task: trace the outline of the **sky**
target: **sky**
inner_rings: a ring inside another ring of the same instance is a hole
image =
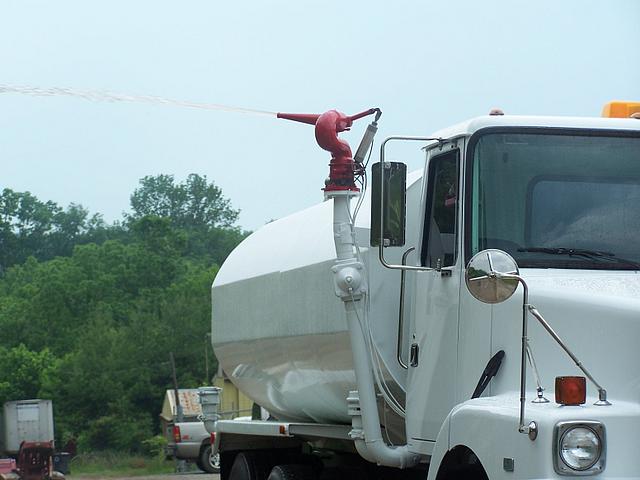
[[[380,1],[376,0],[270,1],[57,0],[0,0],[0,84],[48,88],[55,87],[157,96],[270,111],[320,113],[333,108],[351,114],[376,106],[384,110],[376,143],[393,134],[424,135],[499,107],[509,114],[598,116],[605,102],[616,99],[640,101],[640,0],[514,0]],[[77,202],[113,222],[129,209],[129,197],[144,175],[171,174],[181,182],[190,172],[208,176],[241,212],[239,226],[250,230],[321,201],[329,156],[315,144],[312,127],[264,116],[133,103],[105,103],[66,97],[34,97],[0,92],[0,187],[31,192],[42,200],[52,200],[64,206]],[[413,149],[396,153],[412,169],[421,168],[422,156]],[[367,123],[361,120],[344,136],[355,150]]]

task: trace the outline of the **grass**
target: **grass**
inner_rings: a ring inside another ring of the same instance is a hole
[[[70,477],[123,477],[152,475],[173,473],[175,470],[175,462],[171,460],[165,460],[163,456],[148,457],[116,452],[99,452],[97,453],[85,454],[74,457],[70,464]]]

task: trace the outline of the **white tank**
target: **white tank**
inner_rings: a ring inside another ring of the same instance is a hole
[[[212,339],[216,355],[223,369],[233,383],[248,396],[280,420],[327,423],[350,423],[346,399],[349,390],[355,389],[355,378],[343,303],[335,296],[331,269],[335,259],[332,225],[332,201],[327,201],[266,225],[247,238],[230,254],[218,273],[213,284]],[[370,291],[369,321],[388,379],[399,396],[403,397],[406,373],[396,359],[399,302],[400,272],[384,269],[377,259],[378,249],[369,249],[370,205],[366,195],[356,221],[356,236],[367,271]],[[421,172],[413,172],[407,179],[407,218],[414,218],[420,203]],[[396,263],[407,248],[416,246],[407,244],[403,248],[387,248],[384,255]],[[407,238],[417,238],[417,225],[407,225]],[[407,292],[406,315],[410,314],[411,292]],[[416,260],[412,253],[408,263]]]

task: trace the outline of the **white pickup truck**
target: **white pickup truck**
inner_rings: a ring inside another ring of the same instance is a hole
[[[182,460],[195,461],[198,467],[202,470],[209,473],[218,473],[220,468],[219,463],[219,456],[218,452],[212,452],[211,437],[210,433],[206,430],[202,421],[185,421],[187,422],[172,423],[168,424],[166,435],[168,440],[167,449],[167,456]]]

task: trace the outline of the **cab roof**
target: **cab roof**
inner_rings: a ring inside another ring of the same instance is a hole
[[[498,127],[552,128],[564,128],[594,130],[615,130],[640,131],[640,120],[629,118],[575,117],[529,116],[507,115],[487,115],[474,118],[443,129],[436,132],[431,136],[446,139],[450,139],[458,137],[469,136],[485,128]]]

